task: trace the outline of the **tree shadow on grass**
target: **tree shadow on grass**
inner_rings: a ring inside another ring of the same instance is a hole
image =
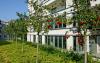
[[[4,41],[0,40],[0,46],[10,44],[10,42],[6,41]]]

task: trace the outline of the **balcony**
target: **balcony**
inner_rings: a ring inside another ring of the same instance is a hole
[[[42,0],[40,1],[42,5],[48,5],[55,1],[56,0]]]
[[[66,2],[66,0],[46,0],[44,1],[45,0],[41,1],[43,3],[40,3],[46,6],[50,9],[61,6],[65,6]]]
[[[51,9],[50,13],[53,14],[66,9],[66,6],[59,6],[59,7]]]

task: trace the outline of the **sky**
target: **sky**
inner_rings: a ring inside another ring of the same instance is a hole
[[[0,19],[4,21],[8,21],[12,19],[17,19],[18,17],[17,15],[16,17],[16,12],[22,12],[20,13],[27,12],[27,5],[26,0],[0,0]]]

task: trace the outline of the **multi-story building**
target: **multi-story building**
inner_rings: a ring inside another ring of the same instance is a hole
[[[75,33],[76,30],[75,25],[74,23],[73,23],[69,25],[65,24],[57,25],[54,24],[52,28],[53,29],[50,29],[48,33],[43,33],[41,32],[39,37],[42,44],[45,44],[50,45],[54,47],[61,48],[69,50],[71,49],[77,51],[82,51],[83,49],[79,44],[77,38],[78,40],[78,38]],[[40,2],[38,3],[44,6],[45,5],[49,7],[50,9],[50,14],[55,15],[53,16],[58,16],[63,14],[64,12],[66,16],[66,18],[71,18],[73,15],[73,9],[74,9],[72,5],[73,5],[73,0],[37,0]],[[98,35],[96,39],[98,43],[97,44],[96,42],[95,47],[93,47],[94,45],[90,44],[91,41],[94,41],[90,39],[92,38],[88,36],[87,37],[87,43],[86,41],[87,45],[87,50],[88,52],[94,50],[92,51],[97,50],[95,51],[99,53],[100,51],[100,40],[99,42],[100,35],[99,37]],[[27,41],[32,42],[36,42],[38,41],[38,37],[37,32],[34,32],[33,28],[29,27],[28,30],[29,32],[27,34]],[[91,6],[93,6],[99,3],[100,3],[100,0],[95,0],[97,1],[91,1]],[[67,38],[65,38],[65,35],[67,31],[69,35],[70,34],[71,35]],[[29,9],[31,12],[31,14],[35,12],[36,11],[31,11],[31,9],[32,9],[29,5]]]
[[[5,24],[3,20],[2,22],[0,19],[0,40],[4,39],[5,35],[3,31],[4,25]]]

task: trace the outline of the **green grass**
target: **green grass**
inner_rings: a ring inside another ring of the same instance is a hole
[[[24,49],[22,53],[22,43],[20,42],[19,41],[16,45],[16,42],[10,42],[4,41],[0,41],[0,63],[36,63],[36,53],[37,55],[36,51],[36,47],[33,45],[28,44],[24,43],[23,45],[25,46],[23,47]],[[40,47],[39,49],[39,62],[42,63],[63,63],[62,59],[63,58],[59,57],[60,56],[55,53],[50,53],[46,51],[41,49]]]
[[[14,42],[16,41],[11,42],[13,41],[9,42],[5,41],[0,41],[0,63],[36,63],[36,58],[37,54],[36,50],[37,52],[36,45],[37,44],[33,44],[28,42],[21,43],[23,42],[22,41]],[[84,57],[83,55],[79,55],[79,54],[72,52],[74,51],[70,52],[64,52],[58,51],[61,49],[57,50],[59,49],[55,49],[49,46],[44,45],[44,46],[39,44],[39,51],[38,55],[39,57],[38,59],[39,63],[83,63],[84,61],[83,57]],[[88,56],[88,63],[100,63],[100,62],[95,62],[93,61],[91,56]],[[22,49],[22,45],[23,43],[23,52]]]

